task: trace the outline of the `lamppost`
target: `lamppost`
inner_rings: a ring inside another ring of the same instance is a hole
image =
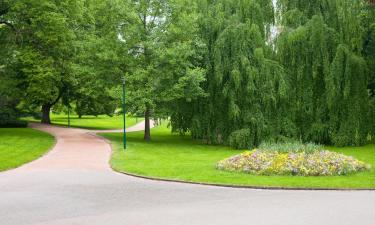
[[[122,100],[123,116],[123,146],[125,150],[127,148],[126,137],[126,109],[125,92],[125,86],[126,88],[125,83],[126,85],[125,77],[123,77],[122,80]]]
[[[67,95],[68,107],[68,126],[70,129],[70,92],[68,87],[67,93],[68,97]]]

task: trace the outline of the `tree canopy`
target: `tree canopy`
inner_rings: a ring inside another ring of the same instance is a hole
[[[300,0],[261,1],[221,0],[217,1],[201,1],[200,11],[201,15],[200,31],[207,49],[203,67],[207,70],[204,88],[208,95],[181,109],[172,120],[175,126],[183,130],[190,130],[195,138],[203,139],[210,143],[228,143],[230,134],[248,128],[249,147],[254,146],[265,140],[291,138],[327,144],[341,145],[360,145],[365,143],[374,131],[370,124],[373,124],[373,97],[368,93],[373,84],[373,71],[372,44],[374,9],[368,6],[366,1],[317,0],[308,2]]]
[[[158,0],[53,0],[0,0],[0,52],[4,57],[0,58],[1,114],[13,118],[21,109],[42,110],[42,122],[50,123],[49,114],[55,104],[62,104],[74,108],[79,115],[105,113],[110,115],[119,107],[121,78],[126,78],[128,112],[145,114],[145,140],[151,140],[150,119],[170,118],[173,131],[191,134],[193,138],[204,140],[208,143],[227,144],[234,140],[245,139],[248,147],[256,146],[267,140],[297,139],[302,141],[336,145],[362,145],[374,137],[375,128],[375,8],[369,1],[315,0],[307,2],[303,0]],[[7,87],[18,91],[9,92]]]

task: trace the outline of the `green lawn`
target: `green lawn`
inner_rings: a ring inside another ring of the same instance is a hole
[[[54,137],[46,133],[28,128],[0,128],[0,171],[2,171],[10,169],[15,168],[38,158],[44,154],[50,149],[51,149],[54,143]]]
[[[115,116],[111,117],[106,115],[100,115],[96,117],[94,116],[84,116],[80,118],[76,115],[71,115],[70,120],[71,118],[71,127],[90,129],[104,130],[109,129],[119,129],[123,128],[123,116]],[[68,116],[64,114],[51,114],[51,120],[52,124],[59,125],[67,126],[68,122]],[[132,116],[127,116],[126,121],[126,125],[127,127],[135,125],[138,120],[138,122],[142,121],[142,118],[130,117]],[[22,119],[32,122],[37,122],[41,121],[30,117]]]
[[[216,170],[215,166],[218,161],[241,152],[222,146],[208,146],[192,140],[189,136],[183,137],[176,135],[171,135],[170,131],[165,127],[159,127],[152,130],[152,142],[146,143],[142,140],[143,136],[143,132],[128,133],[128,150],[124,152],[122,148],[122,138],[121,134],[110,133],[101,135],[112,141],[114,151],[111,161],[111,165],[115,170],[129,173],[157,178],[164,178],[176,180],[222,184],[230,184],[254,186],[293,187],[318,188],[375,188],[375,145],[369,145],[362,147],[336,148],[329,148],[329,149],[349,155],[353,156],[372,165],[372,171],[346,176],[324,177],[303,177],[281,176],[259,176],[221,171]]]

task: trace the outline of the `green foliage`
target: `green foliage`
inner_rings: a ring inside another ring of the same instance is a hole
[[[232,133],[241,129],[250,129],[251,146],[266,140],[293,139],[324,144],[342,145],[362,145],[374,136],[375,60],[375,9],[368,6],[367,1],[319,0],[308,1],[302,0],[192,0],[77,0],[28,0],[10,1],[6,0],[0,6],[0,53],[5,56],[0,59],[0,81],[5,83],[0,89],[17,89],[16,94],[1,90],[2,115],[17,117],[18,109],[43,110],[43,122],[50,122],[49,115],[50,109],[56,104],[75,105],[78,114],[111,114],[120,102],[118,89],[122,76],[126,77],[128,110],[133,113],[144,113],[146,122],[153,118],[170,118],[173,131],[191,134],[194,138],[217,144],[227,144]],[[150,130],[146,129],[146,136],[150,137]]]
[[[104,103],[102,99],[112,98],[109,93],[112,86],[124,72],[120,67],[124,67],[126,59],[121,58],[122,50],[118,35],[119,26],[127,17],[122,3],[111,1],[85,0],[74,1],[68,0],[61,1],[37,0],[21,0],[9,4],[6,15],[2,15],[0,21],[4,20],[10,22],[14,35],[7,30],[6,37],[14,44],[6,48],[15,59],[11,63],[7,62],[7,72],[8,74],[12,65],[17,75],[15,80],[23,90],[21,97],[22,105],[33,111],[42,109],[43,114],[42,122],[50,123],[49,113],[51,108],[60,101],[65,105],[75,101],[80,103],[88,98],[97,105]],[[95,94],[100,90],[100,94]]]
[[[328,97],[328,105],[330,110],[331,130],[334,144],[339,146],[352,145],[361,145],[365,143],[367,138],[369,121],[367,117],[369,104],[368,99],[368,91],[366,90],[367,84],[366,63],[363,58],[353,54],[344,46],[340,45],[337,50],[337,52],[332,64],[330,76],[327,77]]]
[[[371,123],[372,97],[368,95],[368,89],[375,90],[372,68],[375,64],[372,56],[373,34],[372,28],[374,11],[361,1],[321,0],[309,2],[298,0],[279,0],[274,10],[272,1],[241,1],[237,0],[225,1],[199,1],[200,25],[199,32],[206,47],[204,57],[200,62],[206,70],[206,81],[203,86],[206,96],[197,100],[179,107],[177,112],[171,116],[173,129],[185,132],[189,130],[194,138],[203,139],[210,143],[228,143],[230,133],[240,129],[247,129],[251,130],[255,145],[266,140],[277,140],[281,138],[292,138],[308,142],[339,145],[361,145],[367,142],[368,135],[373,133]]]
[[[18,121],[18,116],[19,118],[20,112],[18,106],[20,102],[20,93],[21,89],[19,88],[19,84],[17,80],[16,75],[12,69],[13,68],[9,68],[3,67],[5,68],[0,68],[0,127],[26,127],[27,123],[22,122]],[[0,67],[2,60],[0,58]]]
[[[20,101],[20,93],[19,84],[14,66],[16,61],[13,52],[15,48],[14,42],[12,40],[13,36],[14,38],[13,28],[9,22],[5,17],[9,12],[9,1],[0,1],[0,68],[0,127],[11,126],[18,126],[18,122],[17,122],[19,111],[17,107]]]
[[[14,80],[10,80],[5,78],[3,74],[0,74],[1,75],[0,80],[0,127],[8,126],[9,124],[13,124],[17,119],[18,115],[18,111],[16,107],[17,107],[19,100],[15,94],[12,94],[12,91],[17,91],[17,90],[14,85],[11,84],[15,81]]]
[[[235,149],[249,149],[255,146],[254,139],[255,139],[250,129],[241,129],[243,130],[238,130],[231,133],[229,137],[229,146],[230,146]]]
[[[20,44],[18,49],[19,53],[20,69],[25,78],[26,90],[28,103],[39,105],[50,104],[56,101],[60,97],[65,84],[69,80],[72,52],[71,50],[75,35],[73,31],[73,27],[77,19],[75,16],[80,7],[81,1],[77,1],[73,2],[69,1],[19,1],[12,7],[14,20],[17,22],[17,27],[22,35],[22,44]]]
[[[309,154],[324,150],[323,146],[312,143],[309,143],[305,144],[299,141],[290,141],[286,142],[263,142],[257,149],[260,151],[270,152],[287,153],[304,153]]]
[[[97,100],[95,100],[91,98],[81,99],[77,102],[76,106],[75,111],[79,116],[88,115],[93,115],[95,116],[105,114],[111,116],[113,115],[117,107],[117,102],[107,96],[101,96],[101,99]]]
[[[127,63],[128,58],[123,52],[127,50],[119,39],[119,34],[126,26],[119,27],[119,24],[125,24],[129,18],[129,14],[126,10],[126,1],[109,1],[87,0],[83,12],[83,17],[80,21],[80,28],[76,31],[77,37],[74,43],[74,47],[75,55],[72,68],[75,79],[69,85],[69,96],[65,95],[65,100],[69,97],[71,102],[76,105],[76,113],[82,115],[94,115],[107,114],[112,115],[114,111],[120,104],[120,93],[116,91],[121,83],[120,79],[128,68]],[[63,104],[68,105],[67,100]]]
[[[121,130],[123,127],[123,115],[118,115],[110,116],[106,115],[90,116],[82,116],[81,118],[75,114],[70,114],[70,125],[71,127],[87,129],[92,130]],[[57,114],[55,113],[51,113],[51,120],[52,124],[62,126],[68,126],[68,115],[64,113]],[[142,121],[142,118],[137,118],[127,114],[126,119],[126,127],[130,127]],[[34,117],[23,117],[22,120],[33,122],[37,121]]]
[[[28,124],[26,121],[14,120],[8,120],[6,121],[1,121],[0,126],[0,128],[25,128],[29,125]]]
[[[313,1],[310,5],[298,0],[293,1],[282,1],[280,9],[284,13],[294,12],[303,13],[308,20],[295,29],[284,29],[277,44],[280,60],[287,71],[288,80],[292,81],[291,85],[295,87],[290,95],[294,106],[290,110],[294,118],[295,123],[298,129],[298,136],[305,141],[310,141],[341,146],[350,145],[361,145],[367,142],[370,121],[368,117],[369,98],[367,89],[368,81],[365,58],[362,54],[365,32],[368,27],[363,26],[362,17],[368,13],[360,1],[338,1],[334,0],[322,1]]]
[[[270,34],[270,27],[274,21],[272,1],[236,1],[219,1],[213,2],[201,1],[199,8],[201,12],[200,24],[200,32],[206,47],[206,56],[201,62],[207,70],[206,75],[207,79],[203,86],[208,95],[192,103],[194,109],[186,109],[192,106],[185,107],[172,116],[172,126],[185,126],[190,129],[193,137],[204,139],[211,143],[227,143],[230,134],[235,131],[244,128],[251,130],[253,139],[247,147],[251,146],[272,133],[283,132],[280,125],[283,118],[283,113],[287,87],[283,74],[283,70],[270,53],[270,48],[265,43]],[[190,122],[181,123],[179,117],[183,116],[185,121],[190,120]]]
[[[129,73],[126,74],[127,90],[127,101],[131,105],[130,109],[133,113],[141,111],[145,112],[145,120],[148,121],[150,116],[157,118],[165,118],[179,110],[178,105],[191,101],[204,94],[200,85],[205,79],[205,70],[200,67],[199,62],[201,55],[201,48],[205,46],[201,42],[197,31],[198,25],[197,6],[194,1],[180,0],[167,1],[145,0],[132,0],[129,6],[133,13],[134,17],[128,29],[121,34],[125,40],[128,51],[132,57],[130,64],[131,66]],[[145,129],[145,138],[150,138],[150,129]]]
[[[329,139],[326,135],[328,131],[326,126],[324,125],[327,119],[328,110],[326,105],[325,78],[329,73],[331,53],[335,45],[336,41],[334,32],[329,27],[325,25],[322,17],[314,16],[306,25],[289,32],[282,33],[278,46],[280,60],[283,64],[287,71],[287,75],[291,85],[294,87],[289,94],[292,104],[289,110],[293,120],[297,128],[297,135],[305,141],[312,141],[320,143],[329,143]]]

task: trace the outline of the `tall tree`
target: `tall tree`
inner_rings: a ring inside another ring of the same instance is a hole
[[[71,84],[70,99],[75,102],[75,109],[78,115],[84,115],[113,114],[117,106],[118,100],[115,91],[119,85],[121,76],[128,70],[128,65],[127,49],[124,45],[119,35],[127,26],[128,19],[127,6],[122,0],[115,1],[111,0],[104,1],[100,0],[86,0],[84,10],[84,15],[79,24],[80,25],[76,32],[77,37],[74,43],[75,58],[73,64],[73,70],[79,81]]]
[[[120,74],[125,73],[120,68],[124,65],[120,50],[121,44],[118,37],[120,27],[125,9],[121,8],[122,2],[116,1],[81,0],[77,1],[67,0],[61,1],[37,0],[9,1],[6,8],[6,15],[0,17],[0,21],[16,33],[14,38],[15,46],[14,56],[17,60],[18,77],[22,82],[20,83],[25,94],[23,98],[28,108],[42,108],[42,123],[51,123],[49,115],[51,108],[60,101],[67,105],[67,98],[78,103],[88,99],[95,105],[105,99],[109,99],[112,92],[111,88]],[[113,103],[107,104],[113,108]]]
[[[250,141],[249,145],[256,145],[265,140],[288,137],[327,144],[344,145],[359,145],[365,143],[370,132],[369,102],[371,98],[368,94],[368,74],[367,65],[371,67],[372,51],[371,11],[365,1],[316,0],[308,2],[301,0],[286,0],[272,1],[252,1],[233,0],[213,1],[199,0],[200,32],[206,45],[205,58],[201,62],[206,71],[206,81],[203,86],[208,96],[181,107],[172,119],[176,127],[183,131],[190,130],[194,138],[204,139],[211,143],[227,143],[231,133],[238,134],[237,130],[248,129],[244,133]]]
[[[1,0],[0,3],[0,71],[0,126],[4,125],[14,124],[18,117],[19,116],[17,107],[21,99],[21,90],[19,86],[19,78],[17,72],[17,60],[15,56],[16,49],[16,45],[15,40],[17,34],[13,22],[9,17],[9,14],[11,6],[11,1],[5,0]]]
[[[359,145],[366,142],[369,121],[368,117],[369,97],[367,91],[368,78],[366,74],[366,65],[363,54],[364,37],[367,29],[363,24],[363,17],[369,13],[362,1],[317,0],[305,5],[305,1],[294,0],[292,1],[280,1],[281,15],[287,15],[291,13],[299,12],[306,22],[295,26],[290,17],[286,16],[281,18],[283,22],[283,31],[277,43],[280,60],[287,71],[287,75],[295,87],[292,91],[294,106],[291,110],[300,138],[306,141],[313,141],[326,144],[345,145]],[[296,21],[301,17],[295,17]]]
[[[20,63],[20,71],[22,74],[24,82],[25,97],[28,104],[42,107],[42,123],[51,123],[49,115],[51,107],[59,101],[67,86],[75,78],[71,72],[71,62],[73,55],[72,46],[75,36],[74,29],[78,18],[82,16],[81,12],[83,5],[83,1],[52,1],[40,0],[25,1],[21,0],[13,3],[10,10],[9,15],[17,32],[20,36],[17,47],[18,53],[17,57]]]
[[[287,88],[287,84],[283,77],[283,70],[277,62],[273,60],[272,47],[267,43],[270,38],[272,25],[274,21],[274,14],[272,1],[240,1],[236,0],[228,1],[200,1],[200,8],[201,16],[199,25],[201,34],[207,47],[205,57],[202,62],[207,71],[207,81],[204,85],[204,90],[208,93],[207,97],[201,98],[193,103],[185,113],[181,112],[172,120],[179,121],[183,118],[191,122],[185,123],[175,123],[175,125],[190,130],[195,138],[205,139],[209,143],[226,143],[230,134],[237,130],[245,128],[250,129],[250,145],[256,145],[266,137],[279,132],[282,116],[282,103],[285,99],[285,92]]]
[[[131,4],[134,11],[134,18],[131,29],[126,30],[122,37],[124,41],[129,47],[129,51],[133,58],[132,70],[127,74],[127,81],[129,89],[129,100],[134,109],[144,111],[145,119],[145,127],[144,140],[151,140],[150,125],[150,117],[168,117],[170,114],[170,109],[174,101],[183,99],[188,100],[200,95],[203,93],[199,86],[203,79],[203,72],[198,66],[194,64],[194,60],[197,56],[196,47],[199,43],[196,34],[196,26],[197,16],[194,14],[196,5],[190,1],[182,0],[132,0]]]

